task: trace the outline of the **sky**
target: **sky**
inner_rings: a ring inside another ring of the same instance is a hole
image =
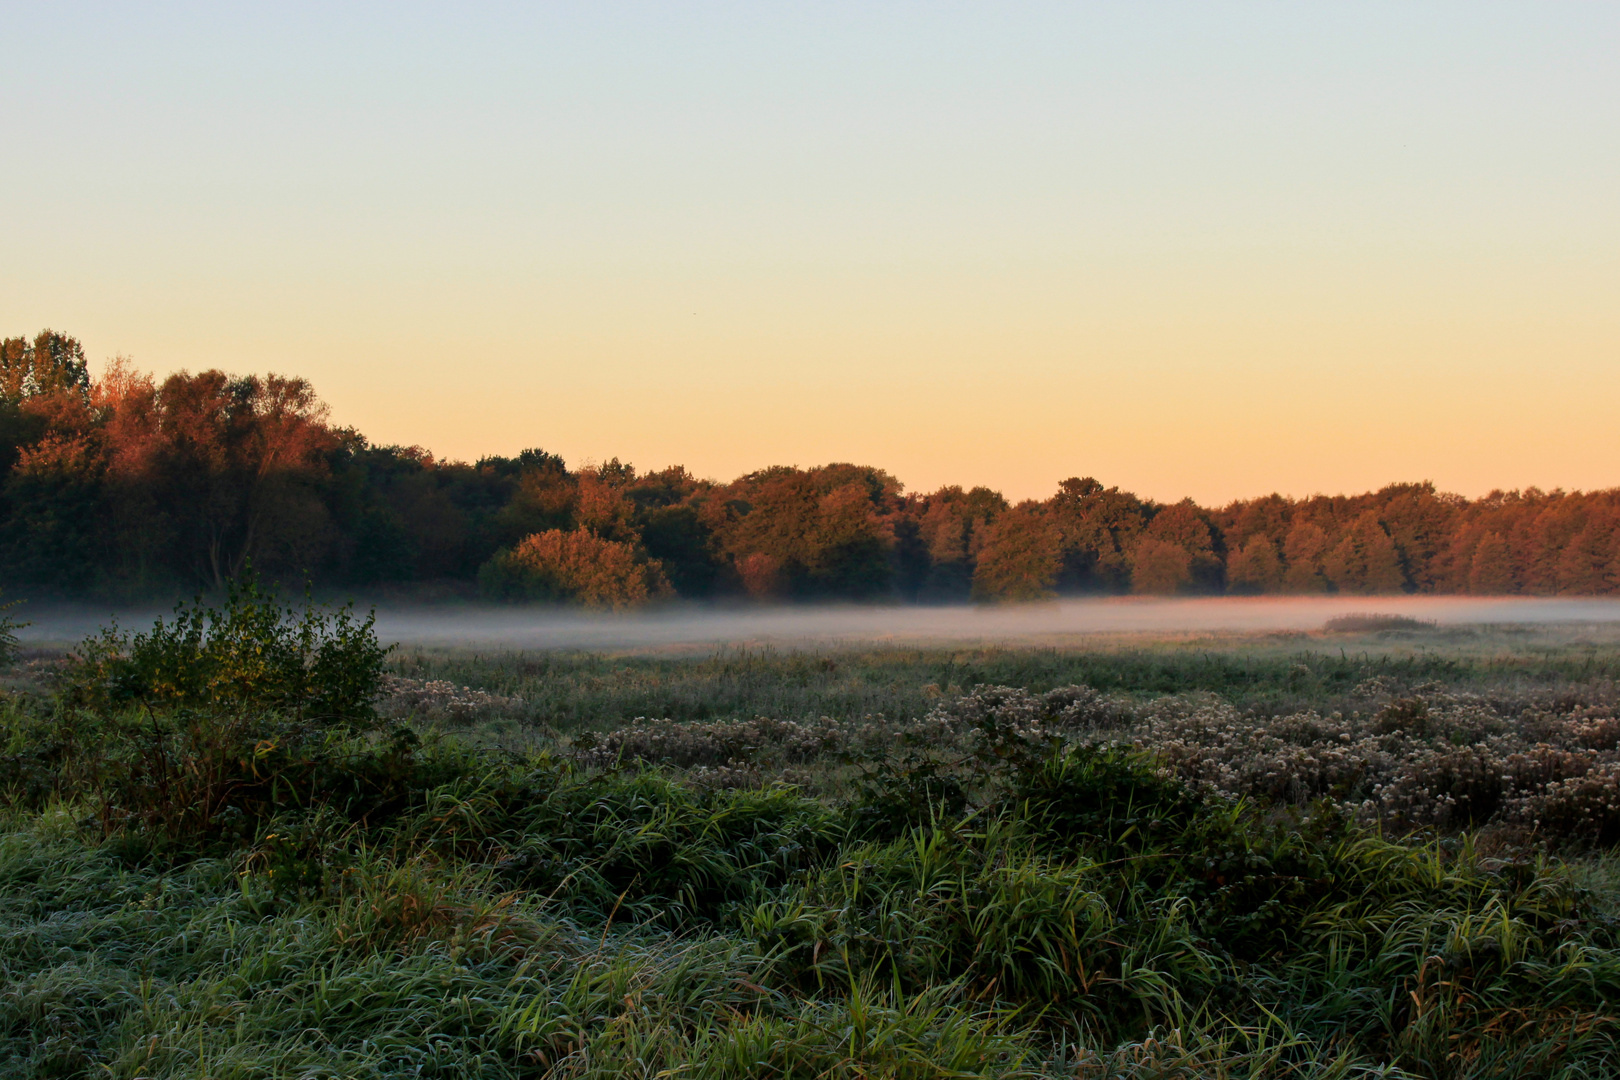
[[[95,363],[122,354],[143,370],[273,371],[309,377],[339,424],[453,459],[546,448],[575,466],[617,457],[645,469],[677,464],[718,480],[768,465],[853,461],[885,468],[914,491],[983,483],[1016,498],[1045,498],[1062,478],[1085,474],[1159,500],[1350,492],[1419,479],[1473,497],[1498,487],[1620,487],[1620,4],[1606,3],[729,3],[635,4],[1,4],[0,335],[52,328],[79,336]]]

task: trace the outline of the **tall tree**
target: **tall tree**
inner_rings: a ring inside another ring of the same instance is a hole
[[[1279,591],[1283,584],[1284,567],[1276,545],[1265,532],[1254,532],[1244,541],[1239,549],[1230,556],[1227,568],[1227,581],[1232,591],[1243,593],[1269,593]]]
[[[974,598],[984,600],[1031,600],[1053,598],[1063,562],[1061,530],[1037,504],[1022,504],[998,518],[989,528],[976,562],[972,587]]]
[[[1131,550],[1132,591],[1153,594],[1169,594],[1193,591],[1211,591],[1219,587],[1221,564],[1215,553],[1214,536],[1201,511],[1189,499],[1156,512]]]
[[[998,493],[982,486],[966,491],[959,486],[949,486],[924,497],[914,509],[919,538],[925,549],[927,568],[918,591],[921,598],[931,600],[966,599],[970,594],[977,555],[984,543],[988,528],[1008,507],[1005,499]]]
[[[1323,559],[1329,549],[1330,541],[1327,532],[1314,522],[1301,518],[1296,520],[1289,532],[1284,549],[1286,564],[1283,583],[1286,591],[1294,593],[1321,593],[1329,591],[1329,582],[1324,572]]]
[[[1136,496],[1107,487],[1090,477],[1067,479],[1060,484],[1058,493],[1050,502],[1051,522],[1056,528],[1061,560],[1058,587],[1065,592],[1122,592],[1129,587],[1131,579],[1130,553],[1147,522],[1147,507]]]
[[[1572,595],[1603,595],[1620,591],[1620,531],[1615,520],[1607,514],[1592,512],[1583,528],[1573,536],[1563,548],[1557,566],[1557,580],[1560,593]]]
[[[325,423],[326,410],[305,380],[278,376],[233,378],[215,369],[194,376],[182,371],[167,378],[157,390],[153,473],[176,522],[176,538],[198,576],[217,588],[241,573],[249,557],[283,555],[277,547],[291,536],[307,536],[322,524],[324,510],[314,489],[325,470],[324,452],[335,442]],[[293,557],[306,562],[312,553],[299,550]]]
[[[1359,516],[1322,560],[1324,574],[1338,592],[1368,594],[1398,593],[1404,589],[1405,581],[1395,543],[1382,526],[1375,511],[1368,510]]]
[[[1469,560],[1467,588],[1470,593],[1486,595],[1508,595],[1520,591],[1511,548],[1508,540],[1496,531],[1486,531],[1479,539]]]
[[[0,395],[14,401],[71,390],[83,396],[88,396],[90,384],[87,362],[81,345],[75,338],[47,329],[42,331],[31,341],[21,337],[0,340]]]

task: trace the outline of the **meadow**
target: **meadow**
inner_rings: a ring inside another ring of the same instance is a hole
[[[1620,1073],[1620,801],[1620,636],[1603,626],[1443,628],[1404,620],[1350,620],[1314,633],[1097,635],[1045,644],[909,645],[573,653],[381,648],[363,617],[289,608],[248,588],[219,609],[189,608],[144,634],[105,632],[74,649],[20,652],[6,674],[0,766],[0,1073],[22,1077],[1218,1077],[1597,1077]]]

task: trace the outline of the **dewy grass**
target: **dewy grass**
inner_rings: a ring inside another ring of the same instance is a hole
[[[1330,654],[1241,641],[1236,648],[754,654],[691,659],[402,656],[402,714],[328,728],[263,701],[119,705],[73,691],[19,690],[4,703],[0,839],[0,1075],[26,1077],[815,1077],[1442,1078],[1615,1076],[1620,1060],[1620,883],[1601,831],[1569,829],[1559,845],[1518,820],[1513,784],[1586,822],[1604,805],[1607,755],[1620,753],[1620,704],[1591,651]],[[522,754],[488,748],[492,723],[528,732]],[[1454,811],[1420,817],[1413,809],[1444,798]],[[1361,812],[1368,798],[1405,816]]]
[[[1591,647],[1575,631],[1518,633],[1503,631],[1443,630],[1396,644],[1373,638],[1241,637],[1154,641],[1129,638],[1077,647],[889,648],[802,650],[732,649],[692,656],[514,653],[403,649],[389,662],[398,675],[425,682],[437,681],[506,699],[500,715],[565,731],[610,730],[641,716],[690,721],[768,717],[780,720],[885,718],[896,722],[923,715],[943,696],[967,692],[977,685],[1012,685],[1039,693],[1070,684],[1139,697],[1208,692],[1239,708],[1267,712],[1348,707],[1352,690],[1374,678],[1411,686],[1437,682],[1461,689],[1551,686],[1620,678],[1620,658],[1612,646]]]
[[[5,990],[0,1012],[8,1036],[0,1046],[11,1075],[216,1076],[449,1076],[620,1075],[634,1061],[696,1066],[707,1076],[755,1076],[763,1066],[793,1075],[858,1075],[879,1067],[885,1074],[927,1076],[1015,1062],[1023,1053],[995,1011],[963,1002],[948,989],[906,998],[862,984],[805,1005],[767,988],[766,963],[746,937],[721,933],[684,937],[572,924],[548,914],[545,899],[498,895],[429,866],[376,863],[355,871],[336,900],[267,910],[268,897],[217,862],[164,873],[123,868],[100,850],[13,832],[0,841],[0,878],[5,886]]]

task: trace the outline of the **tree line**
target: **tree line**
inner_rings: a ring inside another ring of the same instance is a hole
[[[309,383],[302,378],[178,372],[159,380],[119,360],[93,379],[78,341],[50,330],[0,343],[0,584],[62,595],[134,598],[222,586],[250,565],[261,575],[325,588],[384,589],[624,606],[670,597],[946,601],[1024,599],[1087,594],[1451,593],[1600,595],[1620,592],[1620,492],[1498,491],[1474,501],[1414,482],[1351,496],[1261,497],[1214,508],[1144,499],[1087,477],[1064,480],[1051,498],[1013,503],[986,487],[911,493],[881,469],[851,464],[766,468],[724,483],[700,479],[679,466],[645,473],[617,460],[575,469],[541,449],[465,462],[442,461],[418,447],[377,446],[352,428],[335,427]]]

